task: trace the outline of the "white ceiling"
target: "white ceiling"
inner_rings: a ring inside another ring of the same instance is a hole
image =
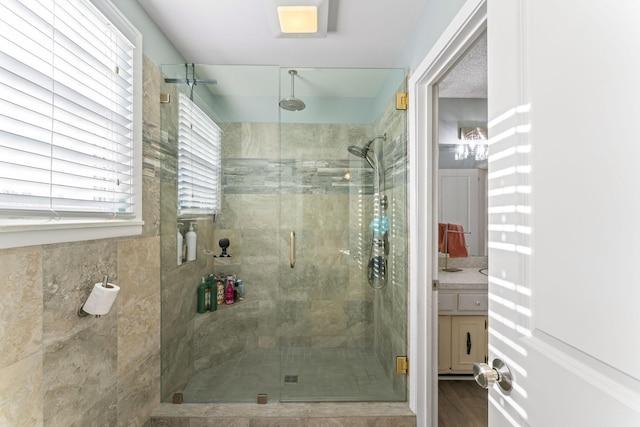
[[[208,64],[278,65],[285,67],[364,67],[383,68],[392,67],[427,1],[422,0],[330,0],[330,15],[335,14],[335,31],[329,31],[326,38],[276,38],[270,28],[267,6],[272,7],[272,0],[137,0],[182,54],[188,62]]]
[[[187,61],[199,64],[234,65],[274,65],[299,69],[295,84],[296,96],[303,97],[308,91],[326,88],[344,96],[367,87],[376,87],[376,82],[368,84],[354,73],[339,73],[339,78],[331,83],[326,81],[327,75],[318,72],[318,68],[388,68],[393,67],[411,31],[428,0],[330,0],[330,29],[326,38],[276,38],[269,24],[267,5],[273,5],[273,0],[137,0]],[[441,97],[482,97],[483,87],[486,98],[486,58],[486,41],[457,66],[441,83]],[[253,70],[254,79],[239,70],[222,76],[223,69],[218,69],[217,76],[205,75],[201,67],[200,78],[217,78],[220,84],[216,90],[253,90],[247,86],[259,86],[261,70]],[[288,80],[282,83],[282,92],[290,92]],[[381,75],[371,74],[378,80]]]

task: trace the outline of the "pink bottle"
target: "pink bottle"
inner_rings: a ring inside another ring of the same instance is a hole
[[[234,276],[230,275],[226,278],[225,304],[230,305],[234,303]]]

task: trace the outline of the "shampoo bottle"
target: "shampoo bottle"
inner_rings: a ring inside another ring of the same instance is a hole
[[[216,311],[217,309],[218,302],[217,301],[217,286],[215,278],[213,275],[209,275],[207,282],[207,286],[209,291],[210,299],[210,311]]]
[[[183,237],[180,231],[179,225],[178,224],[177,237],[177,265],[181,265],[182,264],[183,256]]]
[[[186,261],[192,261],[196,260],[196,254],[197,236],[194,230],[193,226],[193,222],[191,222],[189,227],[189,231],[187,232],[185,236],[187,251]]]
[[[217,304],[222,306],[225,302],[225,283],[223,278],[222,277],[218,277],[217,279],[216,277],[217,299]]]
[[[203,276],[201,283],[198,287],[198,291],[197,312],[199,313],[203,313],[210,310],[211,304],[211,294],[210,289]]]
[[[238,292],[238,298],[240,301],[244,300],[244,296],[245,296],[243,281],[242,280],[238,280],[236,281],[236,285]]]
[[[235,281],[233,276],[227,276],[226,282],[225,299],[225,304],[230,305],[234,303],[234,285]]]

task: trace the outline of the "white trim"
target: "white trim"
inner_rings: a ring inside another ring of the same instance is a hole
[[[143,221],[111,220],[113,221],[87,223],[77,222],[71,224],[57,225],[50,225],[46,227],[37,227],[31,226],[16,230],[2,231],[0,238],[0,249],[6,249],[38,245],[99,239],[139,235],[142,233]]]
[[[409,243],[409,321],[409,358],[411,362],[409,396],[409,406],[417,417],[417,427],[437,427],[437,342],[437,314],[435,310],[431,282],[437,276],[433,269],[437,264],[434,235],[436,226],[434,206],[434,176],[437,163],[433,155],[433,128],[430,122],[433,112],[433,86],[486,28],[486,0],[468,0],[455,17],[409,79],[408,89],[409,93],[409,145],[409,225],[412,237]]]

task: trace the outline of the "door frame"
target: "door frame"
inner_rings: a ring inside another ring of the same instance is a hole
[[[467,0],[432,48],[412,74],[408,81],[409,103],[408,109],[409,193],[409,225],[411,232],[409,248],[409,358],[411,365],[409,377],[409,406],[416,415],[418,427],[438,427],[437,401],[437,334],[437,303],[433,299],[432,282],[437,273],[437,214],[437,142],[434,137],[437,126],[434,122],[437,105],[437,83],[456,62],[487,27],[487,0]]]

